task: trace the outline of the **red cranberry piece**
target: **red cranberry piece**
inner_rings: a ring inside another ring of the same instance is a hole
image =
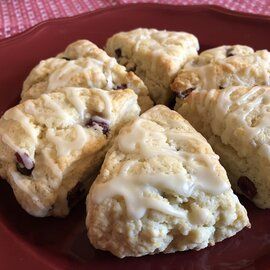
[[[233,52],[233,48],[228,48],[230,49],[227,49],[226,53],[226,57],[230,57],[235,55],[231,52]]]
[[[69,209],[73,208],[73,207],[81,201],[86,193],[85,187],[84,186],[82,182],[78,182],[73,189],[70,190],[67,195],[67,200]]]
[[[29,156],[27,153],[21,153],[17,152],[15,153],[16,161],[16,167],[19,172],[24,175],[29,176],[30,176],[35,166],[34,162]]]
[[[249,199],[253,199],[257,193],[257,190],[254,184],[249,178],[245,176],[241,176],[238,180],[238,186],[245,196],[246,195]]]
[[[174,106],[175,108],[176,99],[175,98],[176,94],[173,92],[172,96],[169,101],[168,103],[168,107],[173,110]]]
[[[122,85],[118,85],[114,87],[113,86],[113,90],[126,89],[127,88],[127,84],[120,84]]]
[[[109,132],[109,125],[107,121],[98,116],[94,116],[86,123],[86,127],[94,127],[96,125],[100,126],[102,129],[103,135],[104,133],[107,137],[107,135]]]
[[[191,92],[195,90],[195,88],[190,88],[185,90],[181,92],[180,92],[177,94],[178,98],[183,99],[185,99]]]
[[[122,56],[122,52],[120,48],[119,48],[115,50],[115,54],[117,58],[120,58]]]

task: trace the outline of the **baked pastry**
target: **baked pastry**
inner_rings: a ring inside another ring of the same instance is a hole
[[[143,112],[153,106],[153,103],[149,96],[148,90],[142,81],[132,72],[127,72],[125,68],[117,63],[115,59],[108,56],[105,51],[101,50],[94,44],[87,40],[79,40],[69,45],[63,53],[61,53],[55,57],[43,60],[32,70],[24,82],[21,97],[23,101],[30,98],[37,98],[43,93],[47,93],[55,91],[61,87],[82,87],[99,88],[107,90],[115,90],[129,88],[135,91],[138,96],[138,102]]]
[[[195,61],[197,65],[205,65],[211,63],[216,60],[223,60],[229,58],[227,57],[236,56],[242,56],[249,55],[254,53],[254,50],[250,47],[243,45],[225,45],[221,46],[209,49],[202,52],[193,60]],[[187,65],[189,65],[188,62]]]
[[[172,90],[177,93],[177,96],[181,99],[185,98],[191,91],[204,89],[208,90],[213,89],[221,89],[232,86],[249,86],[251,87],[257,85],[270,85],[270,53],[266,50],[262,50],[254,52],[252,48],[246,46],[237,45],[233,46],[222,46],[202,52],[195,60],[188,62],[178,74],[171,86]]]
[[[197,38],[193,35],[185,32],[159,31],[154,29],[139,28],[128,32],[121,32],[114,35],[108,39],[105,50],[110,55],[115,57],[120,64],[126,66],[127,70],[132,70],[142,79],[148,88],[151,96],[155,103],[168,105],[173,97],[173,93],[170,89],[170,85],[178,72],[188,60],[192,59],[196,56],[199,45]]]
[[[270,87],[257,86],[252,88],[239,86],[237,87],[231,87],[221,90],[208,90],[194,91],[184,100],[182,106],[178,107],[178,112],[184,117],[200,132],[206,137],[216,153],[220,156],[222,165],[225,167],[234,190],[239,193],[243,194],[255,203],[259,208],[270,208],[270,178],[268,170],[270,166],[270,121],[269,109],[270,107]]]
[[[138,116],[140,110],[137,104],[137,95],[130,89],[115,91],[106,91],[97,89],[74,88],[70,87],[48,94],[42,94],[38,99],[28,100],[6,111],[0,120],[0,175],[9,182],[19,203],[29,214],[40,217],[47,216],[66,216],[71,208],[87,190],[92,178],[96,176],[110,143],[118,129],[128,121]]]
[[[177,113],[162,105],[158,105],[146,112],[139,118],[122,128],[112,147],[107,154],[99,175],[92,185],[87,200],[87,215],[86,222],[89,238],[94,247],[104,250],[108,250],[118,257],[133,256],[140,256],[162,252],[169,253],[191,249],[199,250],[224,239],[232,236],[249,224],[247,213],[232,190],[224,168],[220,165],[218,157],[204,138],[185,120]]]

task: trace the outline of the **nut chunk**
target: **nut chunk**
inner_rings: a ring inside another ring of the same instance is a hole
[[[112,147],[107,154],[99,175],[91,187],[87,200],[87,217],[86,221],[89,239],[96,248],[108,250],[118,257],[133,256],[140,256],[162,252],[169,253],[191,249],[199,250],[224,239],[232,236],[249,224],[247,213],[232,190],[224,168],[220,165],[218,157],[204,138],[185,120],[177,113],[159,104],[145,113],[139,118],[122,128]]]
[[[136,94],[130,89],[115,91],[108,91],[97,89],[67,87],[60,89],[56,92],[42,95],[38,98],[33,100],[28,100],[8,110],[0,120],[0,175],[9,182],[19,203],[29,214],[40,217],[47,216],[66,216],[69,211],[88,191],[91,180],[95,178],[107,151],[110,142],[121,126],[139,115],[139,108]]]
[[[152,99],[158,104],[163,104],[168,105],[173,97],[173,93],[170,89],[170,85],[179,71],[187,61],[197,56],[197,51],[199,48],[198,40],[194,35],[184,32],[160,31],[153,29],[146,29],[140,28],[127,32],[120,32],[108,39],[105,49],[109,55],[114,56],[120,64],[126,66],[127,70],[135,72],[144,82],[148,88]]]

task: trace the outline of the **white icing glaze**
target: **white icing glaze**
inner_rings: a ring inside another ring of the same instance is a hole
[[[161,149],[157,149],[149,146],[148,138],[157,141],[167,141],[166,134],[159,131],[151,131],[151,137],[149,137],[147,132],[141,125],[144,121],[143,119],[139,119],[133,123],[132,128],[130,132],[120,133],[117,140],[119,149],[123,152],[127,154],[133,152],[138,153],[142,155],[146,158],[151,158],[161,154],[162,152],[164,155],[168,154],[176,156],[178,154],[168,146]],[[162,127],[160,131],[165,131]]]
[[[59,157],[70,155],[71,152],[74,151],[82,149],[85,144],[87,141],[87,134],[83,127],[79,125],[75,125],[74,128],[76,135],[75,139],[71,141],[64,139],[60,136],[56,135],[54,130],[52,129],[48,129],[46,133],[46,137],[48,141],[53,143],[56,147],[57,153]]]
[[[220,136],[223,143],[228,144],[235,134],[236,127],[243,130],[244,134],[242,142],[245,144],[255,145],[256,144],[254,140],[256,137],[258,140],[258,135],[266,129],[270,127],[270,92],[268,88],[256,86],[245,93],[232,100],[232,94],[243,87],[231,87],[220,91],[219,95],[216,102],[214,118],[211,121],[211,126],[214,133]],[[200,96],[205,98],[200,100],[200,102],[194,102],[199,112],[204,113],[203,111],[208,109],[210,107],[211,95],[218,90],[212,90],[209,92],[205,90],[202,90]],[[259,110],[257,124],[252,127],[247,119],[251,113]],[[270,142],[262,142],[261,148],[259,153],[266,153],[270,148],[266,145]],[[241,149],[242,153],[246,149]],[[220,131],[222,126],[222,132]],[[263,104],[263,106],[259,105]]]
[[[226,190],[227,184],[226,182],[220,180],[215,170],[213,160],[218,160],[218,156],[214,154],[209,154],[197,153],[195,154],[179,150],[178,151],[167,144],[163,144],[162,147],[155,147],[155,143],[152,143],[148,140],[166,142],[167,138],[176,141],[185,141],[189,139],[198,141],[203,144],[207,143],[204,138],[197,135],[194,136],[192,133],[187,133],[167,131],[163,128],[153,131],[154,130],[148,131],[143,125],[145,119],[138,119],[132,124],[132,129],[128,132],[120,132],[117,140],[120,151],[128,154],[129,153],[139,152],[145,159],[150,159],[157,156],[169,156],[176,157],[180,162],[192,165],[196,164],[192,177],[194,177],[195,182],[194,184],[201,188],[203,191],[218,194]]]
[[[65,90],[66,96],[69,101],[75,108],[79,114],[81,119],[84,119],[84,115],[87,108],[86,109],[86,105],[80,97],[80,91],[78,91],[82,88],[70,87],[66,87]]]
[[[248,126],[247,122],[247,118],[250,113],[261,103],[263,98],[265,95],[269,97],[269,91],[265,91],[252,100],[249,99],[255,95],[261,88],[256,86],[233,102],[230,97],[233,92],[239,88],[233,87],[228,90],[222,92],[218,99],[217,104],[216,111],[218,112],[217,117],[217,121],[221,123],[222,120],[225,124],[225,130],[221,136],[223,143],[228,143],[229,139],[234,132],[235,126],[233,123],[236,119],[239,125],[244,126],[247,131],[246,137],[245,139],[251,141],[260,131],[263,126],[259,124],[255,127]],[[268,126],[270,125],[269,118],[267,121],[266,117],[270,114],[266,112],[262,117],[261,124],[265,118],[266,122],[268,122]],[[234,103],[239,106],[236,110],[229,112],[230,108]]]
[[[47,92],[49,92],[55,89],[64,87],[71,77],[79,71],[77,70],[82,70],[83,73],[84,69],[74,63],[76,61],[70,60],[72,61],[69,61],[65,64],[59,68],[58,68],[53,72],[49,75],[48,80]]]
[[[168,190],[172,192],[178,192],[184,195],[192,189],[187,181],[177,175],[173,176],[167,175],[150,175],[128,176],[126,171],[123,169],[117,177],[108,182],[95,185],[92,194],[92,198],[96,203],[100,203],[106,199],[117,195],[124,197],[128,214],[135,219],[139,219],[144,216],[147,209],[155,209],[166,214],[182,218],[184,218],[187,214],[185,210],[175,208],[165,199],[155,197],[145,196],[144,193],[147,189],[147,185],[149,185],[160,190]],[[183,182],[180,184],[178,179],[183,179]],[[178,187],[176,191],[173,188]]]
[[[62,178],[62,172],[58,165],[55,162],[50,156],[50,155],[48,151],[48,149],[43,149],[42,152],[43,157],[43,161],[46,167],[50,169],[57,178]],[[34,173],[35,169],[33,172]]]
[[[38,122],[42,122],[46,124],[47,126],[47,119],[52,119],[56,118],[61,119],[62,124],[66,126],[71,125],[73,125],[76,121],[72,116],[71,118],[69,114],[68,113],[64,111],[60,104],[59,104],[53,100],[50,96],[51,95],[43,94],[42,93],[41,97],[44,101],[44,108],[48,108],[50,111],[43,110],[39,110],[39,108],[35,106],[32,102],[28,103],[25,109],[27,113],[31,114],[36,118]]]
[[[22,162],[25,168],[29,170],[33,169],[34,162],[33,161],[29,156],[24,153],[19,153],[20,155],[21,160],[22,158]]]
[[[112,70],[113,66],[117,64],[116,60],[107,56],[103,61],[98,60],[93,58],[86,58],[77,60],[73,60],[69,61],[64,65],[58,68],[53,72],[49,76],[48,81],[47,92],[51,92],[52,90],[67,86],[71,86],[70,81],[74,78],[82,76],[86,79],[87,85],[88,87],[92,88],[96,87],[100,87],[108,89],[112,89],[114,85],[113,81]],[[75,86],[76,82],[75,80],[72,84]],[[107,83],[104,85],[105,81]]]
[[[96,89],[92,89],[92,91],[96,92],[97,94],[101,96],[104,102],[104,108],[103,112],[102,112],[105,118],[109,121],[111,120],[112,112],[112,106],[110,97],[107,91],[95,88]]]
[[[6,120],[12,120],[17,121],[28,135],[33,139],[34,143],[38,142],[37,141],[38,134],[38,130],[34,128],[30,121],[29,117],[26,116],[22,111],[15,107],[15,108],[9,110],[4,114],[3,118]]]
[[[185,65],[184,70],[190,71],[195,73],[199,75],[200,80],[200,84],[197,89],[204,89],[208,90],[220,87],[218,79],[222,79],[216,70],[218,65],[226,67],[229,71],[228,79],[224,82],[228,84],[222,86],[225,87],[235,85],[240,85],[245,86],[256,85],[256,74],[262,74],[262,82],[259,84],[266,85],[270,85],[270,63],[268,54],[267,50],[265,53],[266,55],[265,60],[260,50],[255,53],[246,55],[237,55],[230,57],[236,59],[233,61],[239,61],[240,63],[246,60],[248,65],[245,68],[245,69],[235,66],[230,63],[227,57],[222,59],[219,55],[212,54],[212,58],[210,63],[202,64],[193,64],[193,62],[190,62]],[[223,76],[227,76],[224,73]],[[202,56],[202,61],[204,58]]]
[[[104,65],[103,69],[106,76],[107,83],[106,88],[107,89],[113,89],[114,85],[115,85],[113,81],[113,71],[114,67],[118,65],[116,59],[110,57],[109,56],[105,62],[104,61]],[[120,66],[119,67],[120,69]]]
[[[42,96],[41,94],[41,98],[44,100],[44,104],[46,107],[51,109],[60,116],[65,119],[66,118],[68,117],[68,114],[61,108],[59,104],[52,99],[49,95],[45,94],[43,94]]]
[[[103,122],[109,125],[111,123],[106,119],[102,118],[98,116],[95,116],[91,117],[92,120],[98,122]]]
[[[34,193],[29,187],[30,186],[30,182],[27,184],[26,180],[27,181],[32,181],[30,180],[24,179],[24,181],[22,181],[22,179],[21,175],[16,172],[12,170],[10,170],[10,173],[13,180],[13,183],[20,189],[30,197],[34,204],[35,204],[39,207],[41,212],[44,211],[46,212],[47,211],[47,207],[44,206],[41,202],[39,197],[35,194]]]
[[[167,138],[177,140],[199,140],[199,143],[208,143],[196,133],[186,133],[167,131],[160,126],[154,130],[149,130],[145,125],[148,120],[140,118],[133,123],[131,127],[122,130],[119,135],[117,141],[118,146],[121,151],[127,154],[132,154],[137,153],[143,159],[150,160],[158,156],[168,156],[176,158],[185,168],[177,174],[165,174],[165,173],[149,175],[131,175],[129,172],[137,161],[130,161],[126,162],[118,176],[104,183],[96,183],[92,192],[92,198],[95,203],[100,203],[107,198],[118,196],[123,196],[125,200],[128,212],[130,216],[137,219],[142,217],[145,213],[147,209],[154,209],[164,213],[178,217],[182,217],[187,214],[184,210],[174,207],[164,198],[152,196],[145,196],[144,193],[149,186],[160,191],[175,193],[181,196],[188,197],[197,189],[215,195],[219,194],[230,188],[229,182],[221,180],[216,170],[218,156],[214,154],[194,153],[188,152],[181,150],[178,151],[167,143]],[[158,147],[155,142],[161,142]]]
[[[112,74],[110,72],[107,76],[106,81],[107,79],[107,84],[106,88],[109,89],[113,89],[114,86]]]
[[[15,151],[13,152],[23,152],[11,139],[7,134],[1,134],[2,136],[1,135],[2,142],[8,146],[13,150]]]

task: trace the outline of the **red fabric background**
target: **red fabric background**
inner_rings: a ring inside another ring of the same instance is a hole
[[[111,6],[120,5],[128,3],[146,2],[159,3],[165,3],[175,5],[185,5],[208,4],[222,6],[234,10],[251,13],[270,15],[270,0],[190,0],[155,0],[137,0],[139,1],[131,0],[56,0],[58,1],[50,0],[0,0],[0,39],[12,36],[33,26],[42,21],[54,18],[72,16],[89,11]]]

